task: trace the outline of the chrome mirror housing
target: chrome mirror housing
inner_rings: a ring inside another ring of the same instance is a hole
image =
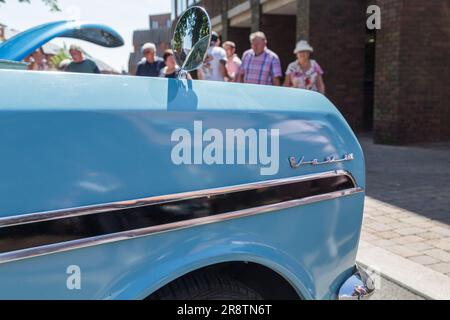
[[[354,274],[344,283],[339,292],[339,300],[366,300],[370,298],[374,294],[375,290],[375,286],[374,282],[370,276],[363,269],[358,266],[356,266]]]
[[[177,63],[183,71],[188,72],[198,69],[202,65],[207,53],[211,38],[211,24],[210,19],[205,9],[196,6],[188,9],[182,14],[176,26],[172,42],[172,46]]]

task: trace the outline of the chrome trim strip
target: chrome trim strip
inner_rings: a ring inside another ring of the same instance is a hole
[[[224,214],[216,216],[197,219],[136,230],[84,239],[23,250],[2,254],[0,254],[0,264],[24,259],[39,256],[69,251],[99,245],[112,243],[165,232],[185,229],[191,227],[204,225],[240,218],[247,217],[255,215],[309,204],[352,195],[364,192],[363,188],[354,188],[348,190],[321,195],[272,205],[248,209]]]
[[[125,201],[67,209],[28,214],[12,217],[0,218],[0,227],[11,226],[50,220],[108,212],[145,206],[167,202],[192,199],[207,196],[211,196],[260,188],[282,185],[297,182],[340,176],[346,176],[350,178],[356,188],[357,186],[356,180],[348,171],[338,170],[316,174],[306,175],[290,178],[280,179],[246,184],[233,186],[209,189],[168,195],[157,196],[135,200]]]
[[[238,211],[226,213],[219,215],[184,221],[163,225],[88,238],[55,244],[0,254],[0,264],[51,254],[65,252],[73,250],[132,239],[165,232],[179,230],[204,225],[271,212],[275,211],[353,195],[364,192],[365,190],[355,185],[355,188],[280,203],[264,206],[256,207]],[[24,223],[30,223],[34,221],[42,221],[74,216],[84,214],[90,214],[139,206],[150,204],[158,203],[166,199],[166,201],[171,201],[179,199],[184,195],[190,198],[194,198],[205,195],[206,190],[152,198],[123,202],[101,206],[95,206],[94,211],[89,207],[23,216],[25,220],[15,220],[10,224],[6,224],[4,219],[2,226],[20,224],[19,221],[26,221]],[[321,174],[263,182],[231,187],[214,189],[209,190],[210,195],[241,190],[253,189],[259,186],[264,187],[314,179],[345,175],[355,181],[353,177],[347,172],[343,171],[334,171]],[[131,203],[138,204],[125,207],[123,206]],[[143,204],[142,201],[152,201],[147,203]],[[114,206],[118,204],[120,207]]]

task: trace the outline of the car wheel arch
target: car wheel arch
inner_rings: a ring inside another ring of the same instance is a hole
[[[290,259],[285,257],[277,259],[276,256],[255,256],[247,252],[240,254],[235,253],[201,259],[196,259],[191,257],[190,262],[178,263],[169,262],[161,265],[157,269],[147,268],[138,277],[134,277],[133,283],[123,284],[129,276],[124,276],[121,283],[115,283],[114,286],[110,287],[107,295],[108,299],[117,299],[121,300],[136,299],[145,299],[151,296],[155,292],[174,281],[194,272],[205,269],[214,269],[225,264],[230,265],[235,265],[250,264],[255,267],[262,268],[271,273],[273,277],[284,280],[284,285],[288,284],[296,293],[298,298],[308,300],[314,298],[314,283],[310,275],[304,271],[307,269],[301,267]],[[161,270],[164,270],[164,274],[155,281],[155,277],[151,275],[157,273]]]

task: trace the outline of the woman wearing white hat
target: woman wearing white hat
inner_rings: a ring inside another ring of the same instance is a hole
[[[286,77],[284,85],[287,87],[291,87],[316,91],[325,94],[325,86],[322,75],[325,74],[319,64],[314,60],[310,59],[310,54],[314,51],[307,41],[303,40],[298,42],[294,52],[298,59],[290,64],[289,65],[286,72]]]

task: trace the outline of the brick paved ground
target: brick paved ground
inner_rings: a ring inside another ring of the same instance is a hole
[[[444,274],[450,277],[450,144],[428,145],[413,147],[398,147],[374,145],[369,137],[359,137],[365,153],[367,168],[367,195],[362,240]]]

